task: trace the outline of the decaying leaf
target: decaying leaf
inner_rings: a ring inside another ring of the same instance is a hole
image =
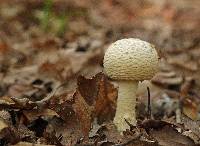
[[[1,118],[7,122],[7,123],[11,123],[12,119],[10,113],[9,112],[5,110],[1,110],[0,113],[0,118]]]
[[[184,136],[176,130],[170,126],[164,126],[164,127],[158,130],[150,130],[149,134],[153,137],[158,141],[159,145],[166,146],[195,146],[195,143],[189,138],[185,136]]]
[[[14,145],[11,146],[55,146],[57,145],[53,145],[39,144],[35,144],[27,142],[20,142]]]
[[[0,139],[3,139],[8,142],[12,144],[13,144],[17,143],[20,139],[19,134],[18,135],[16,128],[11,125],[7,123],[2,119],[0,119]]]
[[[17,129],[20,139],[23,139],[27,141],[35,143],[37,139],[37,138],[34,132],[29,129],[27,128],[29,127],[24,126],[26,125],[20,124],[17,126]]]
[[[91,79],[86,79],[82,77],[78,77],[78,90],[74,95],[75,104],[74,105],[75,111],[78,116],[82,122],[84,127],[88,129],[83,130],[88,132],[84,132],[88,134],[91,127],[91,120],[96,116],[99,120],[101,117],[101,121],[104,121],[113,117],[113,115],[115,107],[115,102],[117,93],[115,88],[108,81],[105,76],[101,73],[100,73]]]
[[[177,76],[174,72],[162,72],[157,74],[152,78],[152,79],[151,81],[156,84],[161,85],[165,87],[167,87],[173,85],[179,85],[183,82],[183,78],[181,76]]]
[[[0,100],[0,108],[4,108],[17,109],[31,109],[35,107],[36,105],[36,103],[29,100],[30,99],[24,98],[20,99],[12,97],[2,97]]]
[[[83,134],[85,137],[86,138],[88,137],[91,126],[92,118],[92,111],[91,109],[87,104],[84,99],[79,92],[75,92],[74,97],[75,103],[73,105],[74,110],[78,118],[79,119]]]
[[[181,97],[183,97],[187,96],[189,92],[192,87],[192,85],[193,87],[195,82],[194,78],[190,77],[188,77],[184,80],[186,81],[181,85],[180,92]]]
[[[1,131],[6,128],[8,128],[8,126],[2,119],[0,122],[0,131]]]
[[[190,71],[197,71],[198,69],[198,63],[193,60],[191,60],[187,57],[189,56],[182,55],[182,57],[180,54],[179,56],[168,58],[168,62],[173,65],[186,69]]]
[[[174,123],[169,123],[165,121],[153,120],[146,120],[145,122],[144,120],[140,126],[147,130],[147,131],[149,134],[151,136],[157,141],[159,145],[166,146],[172,145],[173,146],[184,146],[191,145],[191,146],[195,145],[194,141],[188,137],[183,135],[177,131],[177,128],[182,128],[180,129],[184,130],[182,126],[176,125],[175,121]]]
[[[63,146],[60,141],[59,139],[60,138],[55,136],[55,132],[47,133],[46,131],[44,134],[44,138],[46,139],[47,143],[54,144],[57,146]],[[61,136],[61,138],[62,138],[62,137]]]
[[[189,117],[194,120],[196,120],[198,115],[198,106],[197,105],[194,101],[193,99],[188,96],[183,100],[183,113]]]
[[[194,141],[196,144],[200,144],[200,122],[198,121],[194,121],[188,117],[184,115],[182,115],[182,122],[186,131],[183,133],[185,135],[189,137],[194,140]]]
[[[31,121],[35,120],[39,117],[45,116],[44,117],[46,118],[56,116],[60,117],[59,116],[55,111],[54,111],[50,109],[43,109],[41,110],[35,110],[23,111],[23,113],[28,120]]]
[[[99,73],[91,79],[87,79],[83,77],[82,76],[78,78],[78,87],[74,94],[72,95],[62,95],[58,98],[59,97],[54,97],[50,99],[49,104],[49,108],[55,111],[62,119],[66,121],[69,125],[68,127],[72,129],[73,125],[70,121],[74,121],[74,125],[76,122],[76,126],[80,125],[83,134],[86,139],[88,138],[89,132],[91,128],[93,119],[96,117],[101,120],[104,121],[109,121],[113,117],[115,110],[115,104],[117,95],[117,91],[114,87],[106,78],[102,73]],[[70,127],[71,124],[72,127]]]
[[[117,92],[116,88],[114,88],[114,87],[102,73],[100,73],[91,79],[86,79],[82,77],[79,77],[78,80],[78,89],[88,104],[93,106],[94,108],[94,114],[102,124],[103,120],[104,121],[112,120],[114,116],[116,104]]]

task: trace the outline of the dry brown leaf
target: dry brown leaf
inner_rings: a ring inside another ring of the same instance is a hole
[[[45,104],[48,104],[48,101],[44,101],[42,100],[34,102],[27,98],[17,98],[13,97],[3,96],[2,98],[1,96],[0,103],[0,109],[5,109],[3,108],[9,109],[13,109],[30,110],[36,107],[40,108],[47,105]]]
[[[180,92],[180,96],[183,97],[187,96],[189,92],[192,87],[193,85],[194,87],[194,82],[195,82],[194,78],[190,77],[188,77],[184,80],[186,81],[181,85]]]
[[[30,122],[34,121],[35,120],[39,117],[41,116],[46,117],[51,117],[55,116],[59,117],[59,115],[54,111],[50,109],[35,110],[34,109],[32,110],[24,110],[23,113],[25,116],[29,121]]]
[[[152,80],[152,84],[153,83],[164,86],[165,87],[167,87],[171,85],[179,85],[183,82],[183,78],[180,76],[175,76],[177,75],[173,72],[162,72],[157,74],[152,78],[151,82]]]
[[[126,26],[128,22],[133,22],[138,14],[139,15],[140,15],[139,11],[142,6],[137,2],[133,3],[133,2],[127,0],[125,1],[120,1],[122,0],[116,1],[110,0],[108,1],[104,0],[100,2],[93,1],[92,8],[90,12],[90,19],[96,24],[105,26],[110,27],[115,27]]]
[[[189,138],[185,136],[184,136],[176,130],[170,126],[164,126],[164,127],[158,130],[153,129],[151,130],[150,130],[149,134],[158,141],[158,144],[164,146],[193,146],[195,145],[193,141]]]
[[[84,99],[81,95],[79,91],[76,91],[73,97],[74,97],[74,101],[73,108],[76,114],[81,126],[83,134],[87,140],[87,137],[88,139],[90,128],[91,130],[92,114],[93,114],[90,105],[89,107],[87,103],[86,103]]]
[[[68,119],[73,119],[75,118],[75,114],[74,110],[72,106],[74,103],[73,97],[73,93],[69,93],[65,94],[64,92],[64,94],[57,96],[53,96],[48,102],[48,108],[56,112],[61,118],[62,119],[66,121],[66,122],[70,120]]]
[[[14,101],[9,97],[5,96],[3,96],[2,98],[1,96],[0,103],[0,109],[9,108],[11,108],[15,106],[16,105]]]
[[[200,122],[199,121],[195,121],[184,115],[182,115],[182,123],[184,124],[184,128],[187,130],[190,130],[199,137],[199,141],[200,139]]]
[[[47,52],[51,50],[57,50],[60,46],[60,40],[58,38],[52,37],[44,38],[40,37],[42,38],[38,38],[34,40],[33,40],[32,44],[33,42],[33,47],[41,51],[47,51]]]
[[[11,116],[9,112],[5,110],[1,110],[0,113],[0,118],[4,119],[6,122],[11,124],[12,118],[11,120]]]
[[[105,121],[112,120],[114,116],[115,112],[116,104],[117,93],[117,89],[110,83],[103,73],[98,73],[91,79],[86,79],[83,77],[79,77],[78,80],[78,90],[79,90],[81,94],[89,105],[94,107],[94,116],[97,117],[99,122],[101,123]]]
[[[178,125],[174,122],[170,122],[157,120],[144,120],[139,126],[145,129],[149,135],[153,137],[158,143],[159,145],[166,146],[170,146],[168,145],[175,146],[186,146],[191,145],[191,146],[195,145],[193,141],[189,138],[183,135],[176,130],[176,128],[181,128],[183,131],[184,129],[182,126]]]
[[[49,62],[48,60],[46,61],[42,64],[41,65],[39,69],[39,72],[46,75],[47,76],[49,76],[59,80],[62,81],[67,79],[73,75],[71,63],[66,59],[65,60],[61,59],[59,60],[58,60],[53,63]]]
[[[10,50],[9,45],[8,47],[7,43],[0,41],[0,55],[4,55],[6,53]]]
[[[16,129],[17,129],[17,131],[21,140],[24,139],[27,141],[35,143],[33,142],[36,142],[37,137],[36,136],[34,132],[28,129],[29,128],[22,124],[19,124]]]
[[[97,132],[97,134],[99,137],[99,139],[103,139],[106,141],[100,141],[97,143],[101,145],[106,144],[109,146],[116,145],[122,146],[124,145],[128,145],[133,146],[131,145],[138,146],[158,146],[156,142],[152,140],[148,140],[148,136],[145,131],[139,128],[135,128],[131,130],[133,131],[125,131],[123,134],[125,135],[122,135],[117,131],[116,126],[111,123],[107,123],[109,124],[103,125],[101,126]]]
[[[101,137],[104,137],[106,136],[106,140],[110,142],[112,142],[118,144],[123,142],[127,140],[123,139],[123,136],[118,132],[117,131],[116,127],[111,122],[110,124],[102,125],[97,132],[97,133],[101,139]]]
[[[103,74],[97,74],[96,77],[99,78],[99,89],[95,105],[95,111],[96,115],[101,122],[108,120],[112,120],[115,114],[116,105],[117,95],[117,89],[115,88],[114,87]]]
[[[75,101],[73,95],[75,93],[64,93],[64,94],[57,96],[53,96],[50,100],[48,106],[51,110],[55,111],[60,117],[62,119],[57,118],[53,118],[48,125],[46,129],[46,133],[49,133],[56,132],[55,136],[57,137],[62,136],[62,138],[61,143],[64,145],[72,145],[76,144],[79,139],[83,136],[83,133],[84,127],[82,127],[83,129],[80,127],[85,125],[81,124],[81,122],[78,116],[83,116],[88,113],[84,113],[84,115],[81,115],[81,113],[76,114],[74,108]],[[82,106],[83,105],[78,105],[78,101],[76,101],[77,103],[76,108],[78,108],[78,106]],[[82,110],[82,107],[79,109]],[[47,135],[46,135],[47,137],[49,136]]]
[[[3,139],[7,141],[11,144],[13,144],[19,141],[20,139],[19,135],[16,130],[15,127],[14,127],[8,123],[7,123],[2,119],[0,117],[0,139]]]
[[[117,91],[108,81],[105,76],[101,73],[99,73],[91,79],[87,79],[83,77],[82,76],[78,78],[78,87],[76,91],[73,96],[64,94],[59,97],[53,97],[49,102],[49,108],[53,110],[64,120],[69,123],[72,127],[68,126],[68,128],[72,128],[73,126],[70,121],[74,121],[74,124],[76,124],[76,126],[80,125],[82,132],[86,139],[88,138],[88,135],[91,128],[91,123],[94,117],[103,118],[105,119],[101,121],[105,121],[111,118],[110,114],[111,114],[113,118],[114,113]],[[79,133],[76,137],[80,137]],[[78,130],[79,132],[79,129],[75,129]]]
[[[197,120],[198,114],[198,106],[196,102],[194,101],[196,100],[193,100],[189,97],[188,96],[184,98],[183,103],[183,113],[189,117],[194,120]]]
[[[34,92],[38,90],[36,89],[31,88],[31,86],[23,84],[19,84],[17,83],[12,85],[11,85],[8,90],[8,94],[9,96],[18,97],[23,96],[24,93],[28,91],[30,91]]]
[[[39,144],[35,144],[27,142],[20,142],[14,145],[11,146],[57,146],[55,145],[51,145]]]
[[[186,131],[185,130],[182,134],[192,139],[195,143],[196,144],[200,144],[200,137],[194,133],[190,130]]]
[[[55,132],[50,132],[52,133],[45,132],[44,134],[44,138],[45,138],[48,144],[55,144],[57,146],[63,146],[60,141],[58,137],[56,137]]]
[[[64,121],[57,118],[54,118],[50,121],[49,122],[48,126],[46,128],[45,133],[47,134],[46,136],[47,138],[53,136],[54,138],[57,137],[56,139],[60,139],[60,143],[64,145],[75,145],[83,136],[82,129],[80,127],[80,123],[77,118],[72,115],[72,116],[67,119],[69,120]],[[54,142],[58,140],[54,140],[45,142],[46,143],[50,142]],[[51,135],[48,135],[49,134]]]
[[[188,58],[182,58],[178,56],[174,57],[167,58],[169,59],[167,60],[169,64],[171,64],[185,69],[191,71],[197,71],[198,69],[198,63],[197,62],[193,60],[189,60]]]
[[[2,120],[0,120],[0,131],[1,131],[6,128],[8,128],[8,125]]]

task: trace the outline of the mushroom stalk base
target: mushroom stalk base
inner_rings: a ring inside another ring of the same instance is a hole
[[[135,126],[136,124],[136,114],[135,110],[136,102],[136,92],[138,85],[138,81],[119,81],[118,84],[119,87],[118,92],[117,107],[115,116],[114,120],[114,124],[115,124],[119,132],[125,131],[126,129],[130,129],[130,127],[125,120],[125,119],[131,124]]]

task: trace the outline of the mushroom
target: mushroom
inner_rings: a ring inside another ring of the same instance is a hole
[[[136,125],[136,114],[135,110],[136,104],[136,92],[138,85],[139,81],[148,80],[152,78],[158,69],[158,63],[159,57],[157,52],[153,45],[147,42],[134,38],[130,38],[126,39],[122,39],[115,42],[109,46],[105,53],[103,64],[104,64],[104,70],[108,77],[112,79],[117,82],[118,86],[118,95],[116,113],[114,118],[114,122],[119,132],[125,131],[125,130],[130,128],[125,119],[132,125]]]

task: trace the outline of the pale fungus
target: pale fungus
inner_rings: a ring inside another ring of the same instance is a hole
[[[158,67],[158,63],[159,57],[157,52],[153,45],[147,42],[134,38],[130,38],[126,39],[122,39],[117,41],[110,45],[105,53],[104,60],[104,70],[108,77],[117,82],[119,88],[118,91],[117,107],[116,112],[114,119],[114,123],[120,132],[124,131],[130,128],[125,119],[132,125],[136,125],[136,114],[135,110],[136,102],[136,92],[138,85],[139,81],[148,80],[152,78],[157,71]]]

